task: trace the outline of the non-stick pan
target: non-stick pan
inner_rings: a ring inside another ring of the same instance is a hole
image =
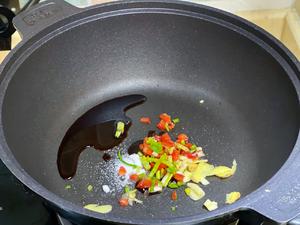
[[[231,14],[204,6],[174,1],[133,1],[117,2],[79,9],[59,0],[51,0],[35,6],[17,16],[14,21],[16,27],[22,35],[22,41],[10,54],[1,66],[0,102],[1,108],[1,124],[0,129],[1,159],[18,179],[43,198],[62,215],[77,224],[96,224],[103,221],[132,224],[192,224],[209,221],[219,223],[219,218],[229,218],[234,212],[241,211],[255,212],[279,223],[286,223],[298,215],[300,211],[300,176],[299,103],[300,89],[299,78],[300,72],[299,63],[285,47],[261,29]],[[179,190],[179,199],[175,204],[170,199],[170,190],[147,198],[140,196],[145,204],[126,208],[120,208],[117,201],[123,191],[116,188],[113,193],[105,194],[101,188],[104,183],[117,188],[117,181],[113,179],[115,173],[114,166],[103,161],[101,152],[91,149],[85,151],[81,154],[76,175],[70,182],[59,177],[56,161],[59,146],[68,128],[84,113],[93,107],[108,100],[132,94],[139,94],[148,97],[146,102],[127,111],[126,115],[133,120],[125,142],[109,152],[114,158],[118,149],[125,154],[129,145],[145,136],[151,127],[138,123],[139,117],[148,116],[155,120],[160,113],[165,112],[182,119],[172,135],[184,132],[191,136],[194,142],[202,146],[211,162],[217,165],[231,165],[233,158],[239,163],[237,173],[231,178],[226,180],[212,179],[203,201],[193,202]],[[83,205],[88,203],[113,204],[113,211],[108,214],[99,214],[83,209]],[[237,202],[229,206],[224,204],[225,194],[233,191],[240,191],[243,197]],[[201,206],[206,198],[219,202],[219,209],[212,212],[205,211]],[[86,190],[88,183],[95,187],[93,193]],[[71,183],[72,189],[65,190],[65,185]],[[176,212],[170,210],[176,204]],[[204,100],[203,105],[198,102]]]

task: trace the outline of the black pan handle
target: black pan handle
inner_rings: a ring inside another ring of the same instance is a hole
[[[300,215],[300,141],[298,141],[295,146],[293,152],[289,158],[281,169],[267,184],[262,187],[264,188],[263,192],[259,192],[260,195],[254,200],[249,198],[249,204],[247,207],[281,224],[296,224],[297,220],[292,220],[297,218],[296,217]]]
[[[41,31],[47,27],[63,19],[73,15],[81,11],[81,9],[74,6],[68,3],[63,0],[49,0],[44,2],[43,2],[33,6],[29,9],[18,14],[13,20],[14,25],[20,34],[23,39],[28,39]]]
[[[15,16],[14,12],[13,12],[9,9],[1,5],[0,6],[0,50],[10,50],[11,48],[11,36],[15,31],[12,21]]]

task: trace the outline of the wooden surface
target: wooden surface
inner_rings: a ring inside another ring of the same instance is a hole
[[[15,32],[12,37],[12,48],[16,46],[21,40],[21,39],[20,35],[16,32]],[[6,56],[9,52],[10,51],[0,51],[0,64]]]
[[[269,32],[274,36],[279,39],[281,39],[283,29],[285,22],[285,18],[289,10],[290,9],[283,9],[279,10],[269,10],[253,11],[239,12],[236,14],[250,21],[263,28]]]
[[[256,24],[269,32],[284,43],[298,58],[300,61],[300,11],[296,11],[300,9],[300,0],[297,0],[294,8],[287,9],[267,10],[241,12],[235,13],[238,15]],[[19,43],[21,39],[17,32],[12,37],[13,48],[18,43]],[[9,52],[10,51],[0,51],[0,64],[2,61]],[[92,4],[108,2],[114,0],[92,0]]]
[[[295,8],[289,8],[291,9],[269,10],[256,11],[244,12],[240,12],[236,14],[252,22],[261,27],[269,32],[278,39],[292,51],[296,57],[300,60],[300,18],[298,12]]]
[[[281,40],[294,54],[299,60],[300,62],[300,18],[298,14],[295,10],[293,10],[287,13],[286,22],[282,33]]]

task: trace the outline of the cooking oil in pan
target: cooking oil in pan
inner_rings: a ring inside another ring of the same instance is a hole
[[[146,99],[146,97],[142,95],[128,95],[107,101],[96,106],[88,111],[74,122],[65,135],[60,145],[57,158],[57,163],[60,176],[65,179],[70,179],[75,175],[80,154],[88,147],[92,147],[97,150],[104,151],[112,148],[118,145],[126,138],[128,130],[131,125],[131,119],[125,115],[125,111],[139,104],[143,103]],[[116,128],[118,122],[123,122],[125,126],[123,134],[117,138],[115,136]],[[110,158],[109,154],[104,154],[104,160],[109,160]]]

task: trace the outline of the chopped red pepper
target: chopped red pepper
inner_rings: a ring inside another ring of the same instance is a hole
[[[178,150],[173,150],[172,156],[172,160],[175,161],[177,161],[179,159],[180,151]]]
[[[189,152],[185,152],[184,154],[187,158],[192,159],[196,159],[198,156],[194,154]]]
[[[162,163],[161,163],[158,168],[158,170],[162,169],[166,169],[167,167],[167,165],[166,165]]]
[[[184,177],[184,175],[182,174],[177,173],[175,174],[174,175],[174,179],[178,181],[183,181]]]
[[[145,144],[144,143],[143,148],[142,150],[145,155],[151,156],[153,152],[150,148],[149,145]]]
[[[189,137],[185,134],[182,133],[178,135],[177,139],[179,142],[183,141],[187,142],[189,138],[187,138]]]
[[[161,140],[162,142],[171,141],[171,138],[168,133],[165,133],[161,135]]]
[[[159,117],[160,117],[160,121],[157,125],[157,128],[163,131],[167,131],[167,132],[171,130],[175,127],[175,125],[172,121],[171,116],[165,113],[161,113]]]
[[[144,146],[143,144],[140,144],[139,147],[140,150],[143,150]]]
[[[144,178],[140,181],[139,181],[136,187],[136,188],[141,189],[145,189],[150,188],[152,183],[151,180],[152,179]]]
[[[192,143],[187,143],[184,145],[190,149],[193,145]]]
[[[163,131],[168,131],[172,130],[175,126],[176,125],[172,122],[168,123],[163,120],[159,120],[161,121],[157,124],[157,128]]]
[[[166,128],[166,122],[162,120],[157,124],[157,128],[160,130],[164,131]]]
[[[161,141],[164,146],[169,147],[173,147],[174,145],[174,143],[168,133],[164,133],[161,137]]]
[[[178,199],[177,192],[174,190],[171,195],[171,199],[174,201],[176,201]]]
[[[169,122],[171,123],[168,123],[168,127],[170,131],[171,130],[174,129],[175,125],[173,122]]]
[[[131,174],[130,176],[130,180],[136,182],[139,180],[139,176],[136,174]]]
[[[121,198],[119,201],[120,206],[124,207],[128,206],[129,203],[127,198]]]
[[[151,119],[148,117],[142,117],[141,119],[140,117],[140,122],[146,124],[151,124]]]
[[[161,120],[162,120],[167,123],[171,123],[172,122],[171,119],[170,115],[169,115],[165,113],[161,113],[163,114],[159,114],[161,115],[159,116]]]
[[[120,176],[124,176],[125,175],[127,171],[126,171],[125,167],[121,166],[119,169],[118,174]]]

